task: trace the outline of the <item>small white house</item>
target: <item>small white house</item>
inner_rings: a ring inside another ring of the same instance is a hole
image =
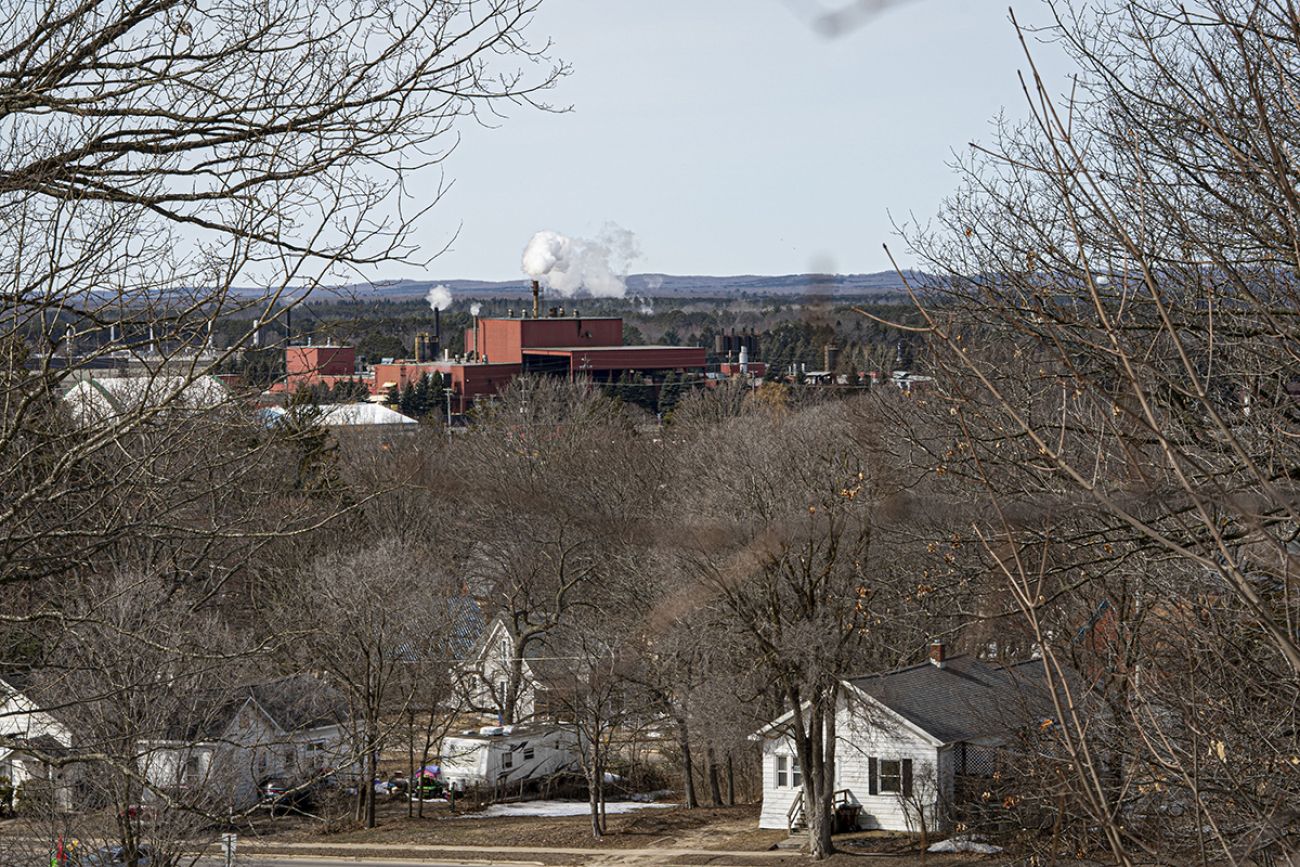
[[[71,792],[62,771],[46,762],[42,757],[68,750],[72,744],[72,734],[68,729],[15,686],[0,680],[0,783],[5,783],[17,790],[26,783],[36,780],[49,782],[56,805],[64,809],[71,808]]]
[[[954,795],[954,782],[959,769],[980,765],[1025,724],[1042,719],[1045,709],[1039,661],[999,667],[968,656],[946,657],[942,643],[933,645],[929,661],[895,671],[844,680],[836,721],[836,789],[839,801],[859,807],[859,828],[917,832],[923,817],[928,828],[941,827]],[[794,830],[802,819],[802,776],[794,746],[786,729],[793,715],[788,712],[757,733],[763,752],[763,795],[760,828]]]
[[[573,733],[561,727],[542,725],[509,726],[487,727],[444,738],[439,757],[441,775],[445,782],[459,789],[516,785],[528,780],[539,779],[558,772],[577,770],[577,739]]]
[[[197,697],[193,708],[179,718],[165,738],[140,742],[138,762],[143,776],[157,789],[234,807],[244,807],[258,800],[260,785],[273,778],[290,785],[305,784],[334,772],[351,772],[355,765],[346,736],[347,712],[342,700],[324,684],[312,677],[294,677],[248,686],[222,694]]]

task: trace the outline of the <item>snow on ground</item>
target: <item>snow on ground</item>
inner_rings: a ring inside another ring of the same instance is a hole
[[[482,812],[466,814],[465,818],[485,818],[526,816],[557,817],[588,815],[590,810],[589,803],[585,801],[553,800],[540,800],[523,802],[498,804],[491,805]],[[646,803],[623,801],[609,801],[606,805],[606,813],[610,815],[652,808],[667,808],[677,805],[669,803]]]
[[[1001,847],[976,841],[967,837],[958,836],[933,844],[926,849],[930,853],[958,853],[981,854],[997,854],[1003,851]]]

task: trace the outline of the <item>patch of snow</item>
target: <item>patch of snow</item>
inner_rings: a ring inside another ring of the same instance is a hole
[[[927,852],[932,853],[998,854],[1003,852],[1002,847],[980,842],[968,837],[958,836],[936,843],[928,847]]]
[[[540,800],[533,801],[499,804],[495,804],[477,813],[466,814],[466,818],[489,818],[522,816],[559,817],[588,815],[590,811],[589,803],[584,801]],[[610,815],[624,813],[644,809],[673,807],[677,805],[666,803],[645,803],[626,801],[606,802],[606,813]]]

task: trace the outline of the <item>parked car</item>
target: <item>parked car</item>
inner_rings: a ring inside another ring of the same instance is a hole
[[[259,805],[268,809],[275,813],[296,811],[301,812],[311,807],[314,799],[314,786],[297,786],[280,777],[268,777],[259,782]]]
[[[109,845],[101,848],[76,860],[80,867],[110,867],[110,865],[127,865],[133,863],[125,847],[118,845]],[[146,845],[136,847],[134,863],[138,867],[150,867],[155,860],[152,848]]]

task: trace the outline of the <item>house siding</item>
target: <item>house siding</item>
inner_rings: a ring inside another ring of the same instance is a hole
[[[936,788],[936,774],[941,772],[939,751],[934,745],[885,711],[855,707],[851,704],[841,708],[837,716],[837,789],[847,789],[862,807],[859,822],[861,828],[913,832],[921,830],[913,802],[925,808],[927,826],[932,823],[940,796]],[[880,760],[912,760],[912,798],[905,802],[899,793],[869,794],[869,760],[872,756]]]
[[[935,782],[937,773],[942,781],[946,766],[950,778],[951,756],[946,763],[940,754],[949,750],[941,750],[886,711],[864,707],[858,703],[842,702],[837,714],[836,790],[848,789],[850,800],[861,806],[859,824],[861,828],[897,831],[920,831],[914,809],[907,806],[898,793],[869,794],[869,759],[902,760],[912,760],[913,800],[923,803],[928,827],[932,827],[945,785]],[[789,737],[763,737],[763,798],[759,828],[786,829],[787,813],[794,799],[802,794],[801,789],[776,786],[776,758],[795,754]]]
[[[795,750],[789,738],[764,738],[762,770],[763,782],[763,797],[760,818],[760,829],[787,829],[787,813],[795,799],[802,796],[802,788],[776,787],[776,758],[780,756],[793,757]]]

